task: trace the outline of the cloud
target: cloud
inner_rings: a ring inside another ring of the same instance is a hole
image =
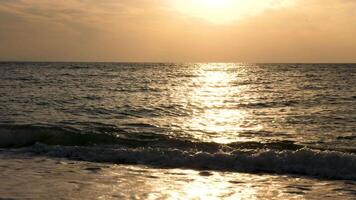
[[[236,22],[251,16],[258,15],[262,13],[267,10],[274,9],[279,9],[294,5],[296,0],[236,0],[221,0],[217,1],[213,0],[173,0],[173,7],[178,11],[183,14],[194,17],[204,19],[216,24],[222,24]]]
[[[340,61],[355,61],[356,43],[354,36],[356,32],[356,16],[353,12],[356,8],[356,0],[295,0],[294,6],[287,6],[276,0],[269,1],[271,8],[256,12],[252,8],[246,9],[247,16],[242,20],[234,20],[228,23],[217,24],[203,18],[183,12],[172,6],[173,0],[70,0],[55,1],[49,0],[0,0],[0,60],[52,60],[149,61],[249,61],[253,62]],[[248,12],[255,12],[252,16]]]

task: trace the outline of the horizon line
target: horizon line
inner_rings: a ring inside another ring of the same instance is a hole
[[[191,61],[42,61],[32,60],[34,61],[28,60],[0,60],[0,63],[139,63],[146,64],[144,63],[151,64],[195,64],[204,63],[229,64],[227,63],[234,64],[285,64],[356,64],[356,62],[323,62],[325,61],[319,62],[226,62],[206,61],[195,61],[197,62]]]

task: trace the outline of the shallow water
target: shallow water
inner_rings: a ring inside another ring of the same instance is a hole
[[[356,181],[341,181],[321,180],[313,178],[293,176],[282,176],[271,174],[260,174],[189,170],[183,169],[163,169],[151,168],[140,165],[118,165],[82,162],[60,159],[50,159],[46,157],[35,157],[26,155],[10,154],[4,155],[0,153],[0,177],[8,181],[2,182],[0,193],[1,198],[18,199],[173,199],[239,199],[243,200],[260,199],[355,199],[356,189]]]
[[[333,187],[339,184],[339,180],[356,181],[356,65],[352,64],[226,64],[212,63],[190,64],[126,63],[0,63],[0,147],[4,156],[15,148],[18,155],[27,155],[32,159],[25,159],[24,162],[44,156],[55,160],[62,159],[86,161],[93,164],[104,163],[138,165],[158,173],[175,169],[180,170],[186,169],[199,174],[199,171],[209,170],[225,179],[231,176],[235,178],[244,172],[246,177],[267,177],[265,187],[275,180],[282,181],[285,176],[289,177],[287,183],[294,178],[300,178],[312,184],[323,183],[327,178]],[[348,193],[341,193],[342,197],[355,198],[355,191]],[[318,191],[329,190],[328,186],[318,185]],[[168,190],[167,195],[174,192],[168,189],[162,189],[160,197]],[[280,193],[276,192],[267,197],[279,198]],[[289,194],[288,198],[298,197],[298,192]],[[130,181],[140,180],[139,175],[134,175]],[[215,181],[205,177],[206,184]],[[236,190],[228,190],[232,194],[240,194]],[[163,180],[159,180],[157,187],[161,185]],[[283,191],[276,186],[273,190]],[[255,194],[255,198],[264,198]],[[127,170],[123,165],[121,170]],[[355,188],[352,184],[347,187]]]

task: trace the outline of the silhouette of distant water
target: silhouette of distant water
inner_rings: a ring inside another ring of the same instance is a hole
[[[207,63],[198,64],[148,63],[14,63],[8,62],[0,64],[0,148],[21,148],[22,151],[96,162],[143,164],[154,166],[253,172],[295,173],[330,178],[356,180],[356,64],[229,64]]]

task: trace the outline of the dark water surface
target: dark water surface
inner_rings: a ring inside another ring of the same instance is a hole
[[[96,162],[143,164],[147,166],[245,172],[270,172],[280,174],[299,174],[323,178],[356,180],[356,64],[350,64],[166,64],[131,63],[0,63],[0,149],[19,148],[24,152]]]

